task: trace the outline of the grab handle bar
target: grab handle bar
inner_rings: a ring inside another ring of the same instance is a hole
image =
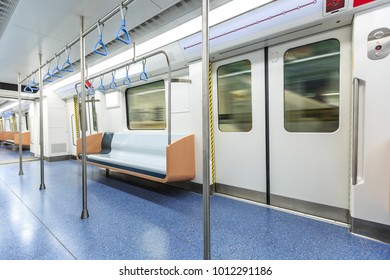
[[[360,92],[359,88],[364,82],[364,80],[355,77],[353,80],[353,104],[352,127],[352,185],[357,185],[358,178],[359,160],[359,127],[360,111],[359,113],[360,105]]]

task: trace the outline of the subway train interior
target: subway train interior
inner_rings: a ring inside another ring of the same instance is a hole
[[[0,260],[204,260],[390,260],[390,0],[121,0],[80,0],[57,1],[0,0]]]

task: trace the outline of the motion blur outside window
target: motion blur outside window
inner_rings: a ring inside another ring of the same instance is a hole
[[[340,44],[338,40],[334,39],[328,40],[291,49],[286,52],[284,56],[284,109],[285,129],[289,132],[315,132],[326,133],[335,132],[339,126],[339,100],[340,94],[339,90],[340,64]]]
[[[217,69],[218,85],[218,120],[219,130],[223,132],[249,132],[252,128],[252,101],[251,78],[251,63],[247,60],[240,61],[221,66]]]
[[[128,129],[133,130],[162,130],[166,128],[166,113],[165,90],[165,85],[164,80],[159,81],[135,87],[128,88],[126,91],[126,99],[127,119]]]

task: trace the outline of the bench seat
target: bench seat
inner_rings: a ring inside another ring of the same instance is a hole
[[[164,178],[166,175],[166,163],[165,158],[159,157],[152,155],[143,154],[134,152],[135,153],[127,152],[119,152],[113,151],[109,154],[95,154],[87,155],[87,159],[88,161],[100,164],[105,164],[112,167],[121,168],[127,170],[145,174],[161,178]]]
[[[172,134],[172,143],[168,145],[167,132],[117,132],[115,133],[100,133],[88,136],[86,140],[87,145],[86,150],[86,156],[87,162],[104,168],[160,182],[168,182],[190,180],[195,177],[194,134]],[[77,142],[77,152],[78,158],[81,158],[81,138]]]

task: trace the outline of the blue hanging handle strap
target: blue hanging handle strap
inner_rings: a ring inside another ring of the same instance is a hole
[[[56,54],[55,58],[56,62],[56,65],[52,71],[52,77],[61,78],[63,77],[63,75],[59,67],[59,58]]]
[[[74,67],[72,63],[71,62],[69,53],[67,48],[66,46],[65,51],[67,56],[66,60],[63,65],[61,69],[61,71],[66,72],[74,72]]]
[[[98,88],[99,91],[103,93],[105,93],[107,90],[103,83],[104,75],[102,76],[100,76],[100,84]]]
[[[93,87],[93,79],[87,81],[86,82],[85,86],[87,87],[87,95],[95,95],[95,91]]]
[[[122,5],[121,4],[120,9],[122,18],[122,22],[121,26],[117,32],[116,34],[116,38],[120,41],[128,45],[131,41],[130,36],[126,27],[126,22],[125,15],[123,11]],[[126,6],[126,10],[127,12],[127,8]],[[123,37],[125,38],[122,38]]]
[[[109,87],[111,88],[109,89],[117,89],[118,87],[115,77],[116,70],[115,72],[114,70],[111,74],[112,76],[112,80]]]
[[[140,74],[140,80],[147,81],[148,81],[148,75],[146,71],[146,60],[145,57],[142,61],[143,66],[143,70]]]
[[[33,90],[39,90],[38,84],[39,85],[36,81],[35,77],[35,75],[32,80],[30,85]]]
[[[48,66],[47,72],[43,77],[43,81],[46,82],[50,82],[48,83],[54,82],[54,79],[51,73],[50,72],[51,61],[50,63],[49,61]]]
[[[23,92],[29,93],[33,93],[34,92],[32,88],[30,83],[28,83],[23,90]]]
[[[102,36],[102,30],[100,29],[100,25],[98,21],[97,25],[99,36],[99,38],[97,42],[94,47],[94,49],[93,51],[98,54],[103,56],[107,56],[108,55],[108,51],[103,41]],[[103,26],[104,28],[104,25]]]
[[[36,91],[40,90],[39,89],[38,85],[40,85],[36,82],[35,77],[36,76],[34,76],[31,81],[29,85],[31,89],[31,90]]]
[[[130,65],[127,65],[126,68],[126,75],[122,83],[124,85],[131,85],[132,82],[129,75],[129,71]]]

